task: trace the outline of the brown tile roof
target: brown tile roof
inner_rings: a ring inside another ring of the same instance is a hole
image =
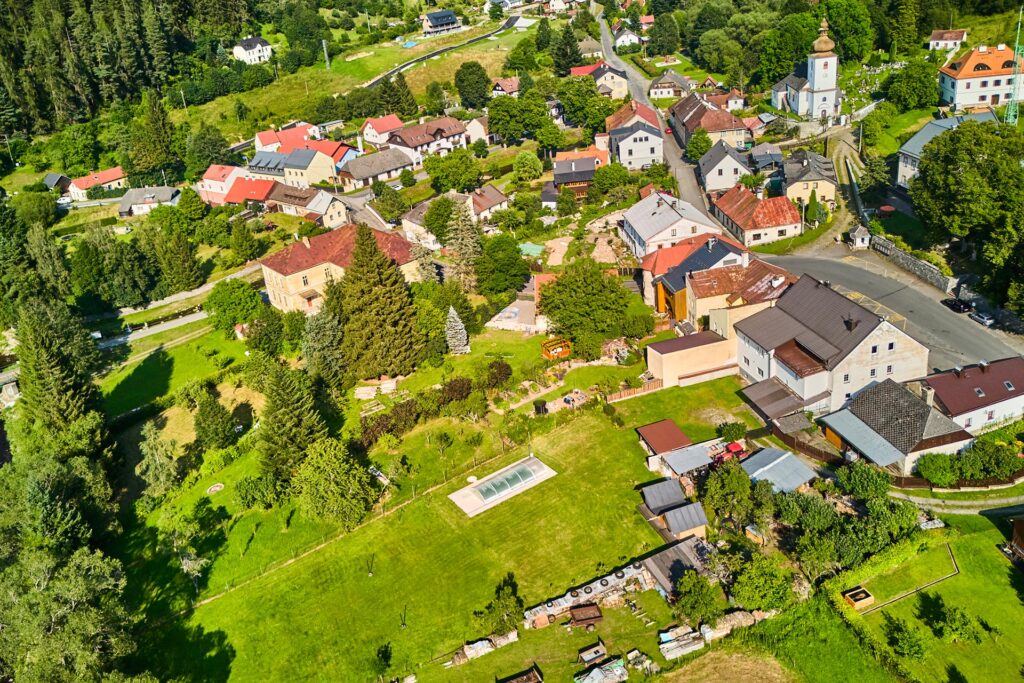
[[[991,362],[984,366],[977,364],[964,367],[959,370],[951,370],[931,375],[922,382],[934,389],[937,402],[946,413],[954,417],[1017,397],[1024,393],[1024,358],[1017,356]]]
[[[663,275],[684,261],[696,251],[707,244],[709,240],[716,239],[734,246],[739,252],[746,251],[740,244],[725,236],[712,233],[706,233],[681,240],[672,246],[654,251],[646,255],[640,264],[642,269],[650,272],[655,276]]]
[[[492,184],[487,184],[469,193],[473,203],[474,214],[478,215],[503,203],[508,201],[508,197]]]
[[[520,80],[518,76],[503,78],[497,78],[493,80],[493,85],[499,87],[504,92],[509,94],[518,92],[520,88]]]
[[[791,285],[797,281],[797,277],[780,267],[772,265],[760,260],[751,260],[746,268],[741,265],[730,266],[692,273],[689,277],[689,286],[697,298],[704,298],[727,295],[730,304],[741,300],[746,304],[763,302],[778,299]]]
[[[660,354],[664,354],[673,353],[711,344],[723,341],[725,339],[715,332],[708,330],[649,344],[647,348],[651,349]]]
[[[710,94],[706,95],[705,99],[709,102],[723,109],[727,108],[729,101],[735,99],[744,100],[744,95],[733,87],[728,93]]]
[[[934,30],[930,36],[929,41],[962,41],[966,39],[967,34],[967,30],[962,29],[952,30],[943,30]]]
[[[692,444],[692,442],[672,419],[666,419],[639,427],[636,431],[640,437],[655,454],[662,454]]]
[[[995,48],[982,46],[971,50],[968,54],[956,61],[942,67],[940,72],[955,79],[968,78],[977,78],[995,76],[1007,76],[1013,74],[1013,48],[1003,45]],[[1024,59],[1020,59],[1021,63],[1024,64]]]
[[[696,93],[692,93],[671,106],[670,111],[677,124],[683,125],[688,131],[693,132],[698,128],[702,128],[710,133],[741,129],[746,130],[743,122],[731,113],[704,100]]]
[[[295,243],[261,261],[264,266],[282,275],[290,275],[304,271],[324,263],[330,263],[346,269],[350,264],[355,245],[358,227],[353,224],[348,224],[330,232],[315,236]],[[385,232],[373,229],[373,234],[381,251],[398,265],[404,265],[412,260],[412,244],[396,233]]]
[[[307,206],[321,191],[317,188],[299,188],[293,187],[279,183],[275,183],[268,196],[267,200],[289,205],[303,207]]]
[[[640,120],[647,122],[656,129],[660,127],[656,112],[648,106],[634,100],[631,100],[614,113],[606,118],[606,124],[605,131],[610,132],[621,127],[628,125],[631,121]]]
[[[462,122],[451,117],[442,117],[435,120],[420,124],[413,125],[394,132],[389,138],[389,142],[393,144],[400,144],[407,147],[415,147],[428,144],[438,139],[450,137],[465,133],[465,127]]]
[[[737,185],[730,189],[715,201],[716,207],[742,230],[748,231],[801,223],[800,213],[792,201],[783,196],[760,200],[752,192],[742,185]]]

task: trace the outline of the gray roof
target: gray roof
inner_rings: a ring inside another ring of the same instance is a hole
[[[677,479],[668,479],[642,488],[641,493],[648,508],[656,515],[661,515],[666,511],[686,503],[681,486]]]
[[[795,340],[803,350],[815,357],[831,370],[862,342],[883,321],[880,317],[810,276],[804,275],[778,299],[776,306],[759,312],[735,324],[735,328],[765,349],[771,350],[791,340]]]
[[[454,12],[450,10],[440,10],[438,11],[430,12],[426,14],[426,18],[429,24],[434,27],[450,25],[458,22],[457,18]]]
[[[300,148],[292,151],[286,158],[284,164],[285,168],[298,169],[307,169],[312,162],[318,152],[314,149]]]
[[[666,84],[676,85],[685,90],[689,90],[691,86],[689,80],[671,69],[668,69],[659,76],[653,79],[651,83],[651,88],[661,85]]]
[[[665,593],[670,594],[674,592],[676,583],[686,571],[694,571],[703,572],[705,565],[705,559],[710,552],[708,544],[700,538],[692,537],[668,546],[651,556],[641,561],[644,567],[652,574],[659,586]]]
[[[256,152],[248,164],[248,167],[266,174],[283,175],[287,157],[287,155],[278,152],[264,151]]]
[[[905,455],[873,430],[846,408],[821,418],[821,422],[842,438],[855,449],[876,464],[883,467],[902,461]]]
[[[922,447],[922,442],[964,432],[960,426],[934,408],[928,405],[905,386],[889,379],[869,387],[856,395],[848,406],[849,411],[872,430],[891,444],[902,453],[908,454]]]
[[[542,185],[541,198],[542,202],[557,202],[559,193],[552,181],[547,181]]]
[[[713,462],[708,453],[712,445],[716,446],[717,442],[704,442],[675,449],[661,456],[666,465],[677,475],[682,476],[701,468],[709,466]]]
[[[807,62],[798,62],[792,72],[774,86],[773,90],[777,89],[781,90],[788,86],[798,91],[808,86],[807,73]]]
[[[556,160],[554,163],[554,181],[556,186],[572,182],[584,182],[592,180],[597,167],[597,159],[593,157],[584,157],[584,158],[569,160]]]
[[[826,181],[838,186],[838,184],[833,161],[819,154],[805,150],[799,150],[784,162],[783,169],[786,187],[798,182],[817,181]]]
[[[621,141],[630,137],[636,133],[641,131],[659,139],[663,138],[661,131],[642,120],[638,120],[627,126],[618,128],[609,132],[609,138],[613,145],[619,145]]]
[[[781,164],[783,161],[783,155],[779,146],[771,143],[762,143],[753,147],[750,151],[751,159],[758,170],[773,164]]]
[[[591,76],[595,81],[602,77],[605,73],[611,73],[619,77],[624,80],[627,78],[625,72],[612,66],[605,62],[599,65],[591,74]]]
[[[702,505],[699,501],[688,505],[670,510],[665,515],[666,526],[672,534],[678,534],[693,530],[701,526],[707,525],[708,520]]]
[[[52,189],[61,184],[70,183],[70,179],[65,175],[51,172],[45,175],[42,182],[46,185],[47,188]]]
[[[727,158],[731,158],[743,168],[749,172],[750,168],[745,158],[733,147],[723,140],[718,140],[699,160],[700,174],[706,178],[719,164]]]
[[[662,192],[653,192],[645,198],[628,209],[624,215],[624,220],[628,222],[642,239],[646,240],[683,221],[687,221],[711,228],[715,228],[708,217],[690,203]]]
[[[389,148],[379,152],[360,156],[345,163],[340,170],[349,174],[357,180],[367,179],[384,173],[393,172],[406,167],[412,168],[413,164],[409,157],[403,152],[395,148]]]
[[[753,481],[768,480],[776,492],[792,492],[815,477],[814,471],[791,452],[776,448],[765,448],[746,459],[741,465]]]
[[[899,151],[900,155],[906,155],[916,158],[920,158],[924,148],[931,141],[946,131],[954,129],[967,120],[972,120],[980,122],[998,122],[996,115],[991,110],[974,114],[956,116],[929,122],[900,147]]]
[[[271,45],[268,41],[261,37],[256,37],[250,36],[240,40],[238,44],[240,46],[246,51],[250,51],[260,47],[265,47]]]
[[[706,248],[700,248],[663,276],[656,278],[655,282],[661,282],[672,293],[680,292],[686,288],[686,273],[708,270],[731,255],[738,255],[742,254],[742,248],[730,242],[720,239],[708,242]],[[737,258],[736,263],[740,262]]]
[[[596,52],[602,52],[603,49],[601,43],[588,36],[579,42],[579,48],[584,55]]]
[[[176,188],[164,186],[157,186],[153,187],[149,187],[130,189],[123,195],[119,203],[119,211],[126,212],[136,205],[151,204],[168,204],[173,202],[176,197],[180,194],[180,190]]]

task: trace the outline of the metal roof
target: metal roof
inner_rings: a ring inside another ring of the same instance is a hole
[[[609,136],[613,144],[618,144],[623,140],[628,138],[638,132],[644,132],[656,138],[661,139],[663,138],[661,131],[644,121],[636,121],[629,125],[611,130]]]
[[[706,216],[692,204],[662,192],[653,192],[625,212],[623,219],[629,223],[642,239],[648,240],[670,227],[686,223],[692,223],[703,226],[717,232],[718,228],[714,226]]]
[[[984,112],[966,115],[961,115],[929,122],[900,147],[899,154],[920,158],[924,147],[931,141],[945,132],[954,129],[966,120],[998,122],[995,113],[990,110]]]
[[[688,272],[698,272],[710,269],[720,264],[724,266],[739,263],[740,259],[735,259],[735,263],[726,264],[722,261],[730,256],[737,256],[743,252],[741,248],[727,241],[720,239],[715,239],[713,243],[709,240],[707,248],[699,249],[659,279],[673,293],[686,289],[686,276]]]
[[[746,459],[741,465],[753,481],[768,480],[776,492],[792,492],[815,477],[815,472],[791,452],[776,448],[765,448]]]
[[[695,470],[711,465],[713,461],[709,454],[712,449],[720,445],[721,440],[717,439],[679,448],[663,455],[662,459],[669,468],[678,476],[686,475]]]
[[[686,501],[683,495],[682,489],[678,481],[674,479],[668,479],[642,488],[641,492],[645,503],[654,514],[659,515],[670,509],[683,505]]]
[[[665,515],[666,526],[672,534],[677,534],[686,532],[697,528],[701,526],[707,525],[708,521],[706,514],[700,501],[668,511]]]
[[[843,409],[819,419],[821,422],[838,435],[858,452],[879,466],[885,467],[901,461],[906,456],[869,427],[848,409]]]
[[[293,151],[285,158],[284,165],[285,168],[300,169],[307,169],[317,154],[317,150],[305,148],[300,148]]]

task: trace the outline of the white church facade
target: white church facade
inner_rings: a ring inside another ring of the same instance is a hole
[[[780,110],[791,111],[809,120],[831,119],[840,115],[841,93],[838,87],[838,56],[834,53],[835,43],[828,35],[828,22],[823,19],[821,24],[819,37],[814,42],[806,63],[798,65],[794,72],[773,86],[771,96],[772,106]]]

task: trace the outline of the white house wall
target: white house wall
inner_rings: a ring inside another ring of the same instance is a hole
[[[830,411],[839,410],[850,397],[869,385],[888,379],[901,383],[928,375],[928,349],[885,320],[861,342],[862,343],[837,365],[832,372],[832,397]],[[893,344],[893,348],[889,350],[889,344]]]

